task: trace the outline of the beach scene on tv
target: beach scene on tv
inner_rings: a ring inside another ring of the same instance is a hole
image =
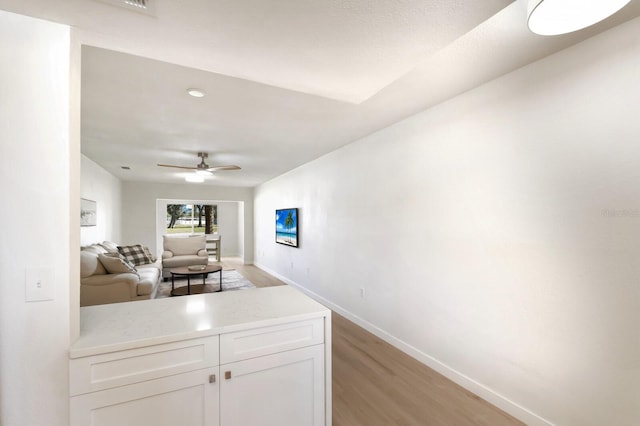
[[[297,209],[288,209],[276,210],[276,242],[279,243],[296,247],[298,246],[297,233],[298,229],[297,214]]]

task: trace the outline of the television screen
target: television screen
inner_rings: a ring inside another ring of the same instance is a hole
[[[290,209],[280,209],[276,210],[276,243],[287,245],[294,247],[298,247],[298,208],[292,208]]]

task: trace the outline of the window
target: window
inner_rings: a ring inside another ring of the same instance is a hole
[[[167,204],[166,231],[167,234],[213,234],[218,232],[217,205],[193,204]]]

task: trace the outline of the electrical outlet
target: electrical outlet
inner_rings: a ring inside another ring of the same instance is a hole
[[[365,288],[363,287],[361,288],[360,289],[360,297],[363,298],[365,297]]]
[[[292,262],[290,264],[292,270],[294,267],[294,263]]]

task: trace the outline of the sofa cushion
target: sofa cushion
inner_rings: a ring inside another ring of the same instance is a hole
[[[135,266],[128,261],[122,257],[117,253],[110,253],[106,254],[99,254],[98,257],[100,261],[108,273],[112,274],[123,273],[137,273]]]
[[[86,278],[93,275],[103,275],[107,273],[102,263],[99,261],[98,254],[94,253],[90,251],[82,250],[80,254],[81,259],[80,266],[80,270],[81,278]]]
[[[206,248],[206,241],[204,235],[200,235],[185,237],[170,237],[164,234],[163,239],[163,250],[172,252],[174,256],[189,255],[196,255],[201,250]]]
[[[199,265],[208,265],[208,256],[188,255],[183,256],[179,256],[166,259],[163,259],[163,268],[165,269],[178,267],[182,266]]]
[[[140,270],[139,269],[140,278],[136,288],[138,296],[152,295],[154,291],[157,286],[159,281],[160,271],[154,268],[145,268]]]
[[[98,245],[102,246],[107,252],[112,253],[118,253],[118,248],[117,244],[109,241],[104,241]]]
[[[92,244],[88,246],[81,247],[81,251],[85,251],[95,253],[96,255],[102,253],[107,253],[107,251],[105,248],[98,244]]]
[[[136,267],[136,268],[140,274],[141,269],[142,270],[149,268],[157,269],[159,271],[163,270],[162,269],[162,262],[161,260],[157,260],[153,263],[145,264],[137,266]]]
[[[122,246],[118,246],[118,252],[123,256],[129,261],[135,265],[140,265],[144,264],[153,263],[150,257],[148,257],[142,245],[138,244],[139,245]]]

